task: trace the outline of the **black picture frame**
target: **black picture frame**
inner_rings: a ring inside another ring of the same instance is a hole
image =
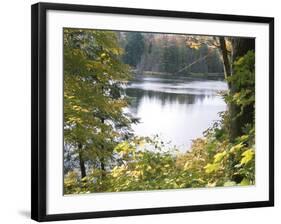
[[[111,7],[48,3],[37,3],[32,6],[32,16],[31,21],[32,29],[31,33],[32,39],[31,57],[32,61],[31,68],[32,77],[31,90],[32,99],[31,112],[32,141],[31,170],[31,218],[37,221],[72,220],[77,219],[140,215],[185,212],[229,209],[248,208],[274,206],[274,18],[266,17],[262,17],[201,13],[177,11],[171,11],[144,9]],[[91,212],[60,214],[54,214],[50,215],[46,213],[46,146],[47,142],[46,137],[46,132],[47,124],[46,119],[47,115],[46,96],[46,39],[47,35],[46,26],[46,12],[49,10],[57,10],[81,12],[95,12],[116,14],[165,17],[186,18],[222,21],[249,22],[269,24],[269,107],[269,200],[265,201],[234,203],[215,204],[188,206],[165,207],[138,209]]]

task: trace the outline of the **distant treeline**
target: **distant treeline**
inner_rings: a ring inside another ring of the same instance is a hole
[[[139,71],[148,71],[178,74],[207,73],[224,73],[223,65],[218,49],[208,49],[207,45],[202,45],[197,48],[190,48],[186,43],[186,35],[161,34],[128,32],[120,32],[118,34],[120,43],[124,50],[123,61],[127,64]]]

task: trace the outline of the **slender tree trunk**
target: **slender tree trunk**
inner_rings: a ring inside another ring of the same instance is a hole
[[[100,159],[101,166],[101,170],[104,171],[105,171],[105,167],[104,158],[102,156]]]
[[[225,41],[224,37],[219,37],[219,39],[220,47],[223,59],[224,68],[225,72],[225,78],[229,77],[230,75],[231,77],[231,65],[230,61],[228,57],[228,54]]]
[[[229,127],[229,134],[230,140],[232,143],[235,139],[235,138],[239,136],[239,132],[240,132],[239,128],[239,124],[237,124],[237,122],[236,117],[239,112],[237,105],[233,104],[234,103],[230,103],[228,104],[230,120]],[[223,37],[219,37],[220,46],[222,54],[224,67],[225,73],[225,77],[226,79],[232,75],[231,68],[231,63],[228,54],[226,46],[225,38]],[[230,94],[234,94],[236,90],[235,91],[235,86],[231,85],[231,83],[227,81],[230,93]]]
[[[87,175],[86,174],[85,162],[83,158],[82,148],[82,144],[80,143],[78,144],[79,154],[79,162],[81,174],[81,178],[83,178]]]
[[[102,179],[105,175],[105,164],[104,157],[103,154],[100,158],[100,161],[101,165],[100,163],[101,167],[102,173]],[[104,123],[105,121],[105,119],[103,118],[101,118],[101,122]],[[104,145],[101,145],[102,152],[104,149]]]

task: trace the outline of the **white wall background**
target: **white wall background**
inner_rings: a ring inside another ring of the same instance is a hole
[[[30,214],[30,94],[30,5],[37,1],[11,0],[1,1],[0,14],[0,85],[0,183],[0,223],[36,223],[29,218]],[[280,190],[281,185],[280,170],[280,153],[281,143],[280,139],[281,89],[279,85],[281,80],[279,75],[281,67],[277,62],[281,60],[280,53],[281,49],[280,42],[280,7],[278,1],[252,0],[200,0],[196,1],[180,0],[165,1],[160,0],[68,0],[60,0],[61,3],[68,3],[145,8],[217,13],[250,15],[275,17],[275,60],[276,64],[275,69],[275,111],[276,115],[275,120],[275,147],[276,173],[275,177],[276,183],[276,206],[272,208],[241,209],[233,210],[157,215],[142,216],[71,221],[59,223],[88,223],[105,224],[120,223],[124,224],[139,223],[214,223],[218,224],[247,223],[264,223],[268,222],[277,223],[280,218],[281,206]]]

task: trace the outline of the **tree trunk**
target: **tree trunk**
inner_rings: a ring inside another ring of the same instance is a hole
[[[231,64],[240,57],[244,56],[249,50],[255,50],[255,40],[248,38],[234,38],[232,41],[232,50],[233,48],[232,57],[232,63],[229,58],[224,37],[219,37],[220,49],[221,49],[226,78],[232,75]],[[242,127],[251,120],[254,116],[252,112],[254,108],[246,108],[243,116],[236,116],[241,112],[241,108],[237,105],[230,102],[228,106],[229,108],[230,123],[229,126],[229,137],[231,142],[235,142],[233,141],[242,134]],[[236,86],[232,85],[228,83],[230,94],[234,94],[239,91]]]
[[[240,123],[239,121],[238,123],[236,118],[240,108],[236,105],[232,103],[229,103],[228,105],[229,111],[229,115],[230,119],[229,124],[229,140],[232,142],[238,137],[241,131]],[[226,79],[232,75],[231,68],[231,64],[232,64],[229,59],[225,41],[225,38],[223,37],[219,37],[219,41],[222,54],[224,67],[225,73],[225,77]],[[236,89],[234,85],[231,85],[231,83],[227,81],[229,89],[231,95],[235,93],[236,91]]]
[[[102,156],[100,159],[101,166],[101,170],[104,171],[105,171],[105,164],[104,159]]]
[[[83,178],[87,175],[86,174],[85,162],[83,158],[82,148],[82,144],[80,143],[78,144],[79,154],[79,162],[81,174],[81,178]]]
[[[255,40],[251,38],[235,38],[232,40],[233,52],[233,61],[237,60],[238,58],[243,56],[250,50],[255,50]]]
[[[105,175],[105,163],[103,154],[100,158],[100,162],[102,173],[102,179]],[[104,123],[105,122],[105,118],[101,117],[101,122]],[[103,152],[104,150],[104,146],[102,143],[101,148]]]
[[[225,41],[224,37],[219,37],[219,39],[220,47],[223,59],[224,68],[225,72],[225,78],[229,77],[230,75],[231,77],[231,65],[230,61],[228,57],[228,54]]]
[[[244,108],[244,113],[237,117],[237,116],[241,111],[241,110],[240,106],[235,105],[231,105],[231,119],[232,117],[231,123],[230,140],[233,141],[239,136],[241,136],[243,133],[242,129],[244,125],[248,123],[252,123],[254,119],[254,105],[248,105],[248,106]],[[233,52],[232,59],[233,57],[233,62],[237,60],[241,57],[245,55],[249,50],[255,50],[255,43],[254,39],[246,38],[234,38],[232,41]],[[231,89],[231,93],[233,94],[240,91],[235,85]]]

